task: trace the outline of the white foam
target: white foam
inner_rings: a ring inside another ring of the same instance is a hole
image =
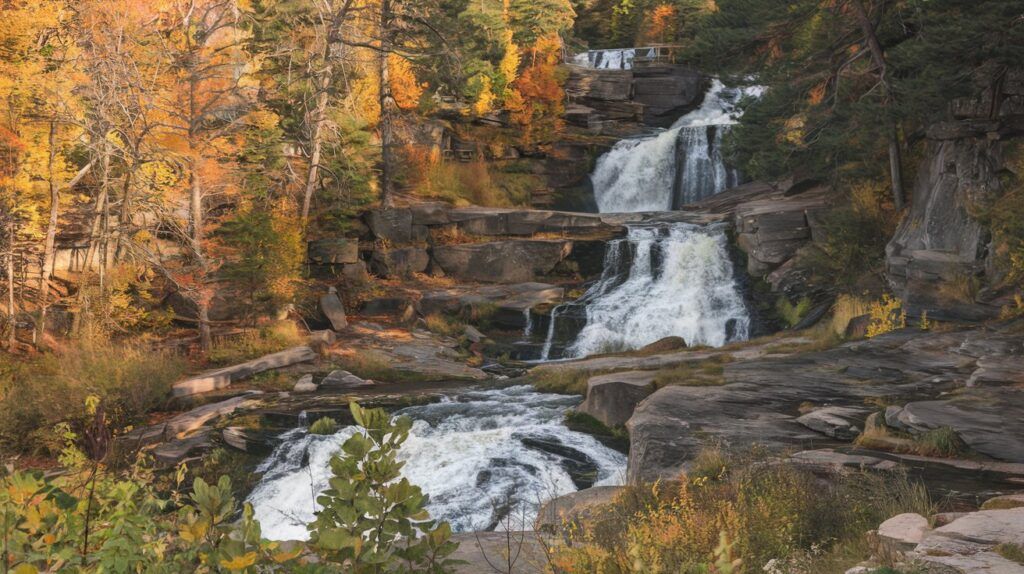
[[[438,403],[408,408],[395,414],[406,414],[414,418],[414,426],[398,457],[406,462],[402,474],[431,497],[428,509],[433,517],[448,520],[456,531],[475,531],[495,527],[505,513],[512,517],[512,527],[530,529],[540,501],[577,490],[560,456],[523,444],[532,440],[553,442],[583,454],[597,467],[597,484],[620,484],[625,472],[625,456],[601,444],[594,437],[568,430],[562,422],[566,410],[580,401],[576,398],[535,392],[530,386],[519,386],[496,390],[472,391]],[[354,430],[348,427],[329,437],[311,436],[302,431],[291,431],[262,467],[266,474],[249,497],[266,538],[279,540],[308,538],[305,525],[313,520],[317,507],[314,495],[327,488],[330,458]]]

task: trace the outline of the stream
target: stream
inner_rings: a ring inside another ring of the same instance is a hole
[[[399,451],[399,459],[406,462],[402,474],[431,497],[427,508],[433,518],[449,521],[456,532],[504,529],[531,529],[540,504],[549,499],[595,485],[621,485],[625,477],[626,457],[589,435],[569,430],[563,423],[565,412],[579,403],[580,397],[535,392],[531,386],[516,386],[499,389],[473,389],[443,398],[440,402],[401,409],[394,414],[409,416],[415,421],[408,440]],[[309,537],[305,525],[313,520],[316,509],[315,495],[326,489],[330,477],[329,460],[356,429],[349,426],[330,436],[309,435],[304,428],[286,432],[277,448],[257,470],[265,474],[249,497],[266,538],[277,540],[304,540]]]

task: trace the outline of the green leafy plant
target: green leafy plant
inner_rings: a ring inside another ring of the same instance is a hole
[[[313,523],[309,525],[312,545],[328,560],[349,564],[353,573],[408,572],[440,573],[448,571],[455,563],[447,558],[458,546],[450,540],[451,528],[447,523],[432,521],[425,508],[428,499],[419,488],[399,474],[404,463],[397,460],[398,449],[408,436],[413,422],[407,417],[390,418],[383,409],[365,409],[351,402],[351,412],[360,430],[343,444],[341,454],[332,457],[330,464],[333,476],[329,481],[330,488],[317,497],[322,509]]]
[[[338,425],[336,421],[329,417],[322,417],[309,426],[309,434],[320,435],[332,435],[336,433],[338,429]]]

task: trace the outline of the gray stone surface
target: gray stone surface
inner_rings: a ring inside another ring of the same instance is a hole
[[[937,528],[929,534],[907,555],[909,559],[928,565],[939,565],[949,568],[951,572],[970,574],[1024,574],[1024,565],[1003,558],[994,550],[998,544],[1024,545],[1024,508],[1003,510],[986,510],[967,514],[946,525]]]
[[[334,370],[328,374],[325,378],[320,381],[319,388],[323,390],[349,390],[372,387],[373,383],[356,376],[348,371],[342,370]]]
[[[896,546],[910,548],[920,543],[931,529],[927,518],[915,513],[905,513],[894,516],[882,523],[877,530],[878,537]]]
[[[318,386],[314,383],[312,374],[306,374],[299,378],[299,379],[295,384],[293,388],[293,392],[298,393],[311,393],[318,390]]]
[[[845,440],[853,440],[861,433],[863,422],[869,413],[868,409],[853,407],[839,407],[835,406],[819,408],[797,418],[797,422],[811,429],[836,439]]]
[[[422,273],[426,271],[430,263],[430,257],[425,249],[416,247],[401,247],[399,248],[381,248],[373,251],[370,264],[371,270],[377,275],[387,278],[409,278],[415,273]]]
[[[551,273],[557,265],[572,253],[573,241],[557,240],[511,240],[494,242],[437,246],[433,250],[434,259],[447,275],[459,280],[466,280],[493,283],[518,283],[534,281]]]
[[[368,212],[366,216],[366,221],[372,232],[377,239],[383,240],[395,245],[405,244],[413,241],[412,211],[407,208],[392,208],[390,209],[379,209]]]
[[[308,259],[311,264],[320,265],[330,265],[353,264],[359,261],[359,246],[357,240],[346,238],[329,238],[308,242]]]
[[[588,381],[586,398],[577,410],[593,417],[609,427],[616,427],[624,425],[632,415],[637,404],[655,391],[653,382],[656,372],[652,371],[628,371],[607,375],[593,377]]]
[[[326,295],[321,296],[319,302],[321,311],[330,323],[334,331],[340,331],[344,329],[348,326],[348,321],[344,306],[337,293],[335,288],[331,287]]]
[[[597,510],[613,502],[616,498],[626,487],[618,486],[596,486],[554,498],[542,504],[533,526],[535,531],[560,532],[564,528],[592,517]]]
[[[449,557],[464,563],[455,567],[454,572],[458,574],[485,574],[490,573],[523,574],[545,574],[549,564],[546,549],[557,542],[553,539],[531,531],[514,531],[512,532],[475,532],[454,534],[451,539],[459,543],[459,548]]]

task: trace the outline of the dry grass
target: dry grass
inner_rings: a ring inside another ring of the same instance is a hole
[[[466,325],[460,320],[451,316],[442,314],[430,314],[423,318],[427,329],[432,332],[444,336],[458,338],[464,333]]]
[[[735,360],[733,356],[728,354],[714,356],[705,360],[686,363],[674,367],[658,370],[653,382],[656,388],[660,388],[671,385],[682,386],[719,386],[725,384],[724,369],[725,364],[731,363]]]
[[[837,299],[833,309],[831,324],[832,330],[837,337],[843,337],[851,320],[857,317],[869,314],[871,310],[871,305],[870,301],[860,297],[848,295],[840,295]]]
[[[596,376],[600,373],[568,368],[561,368],[557,366],[541,366],[533,369],[529,375],[529,382],[539,391],[563,394],[572,394],[585,395],[588,381],[591,377]]]
[[[293,321],[279,321],[257,330],[246,331],[239,336],[215,341],[214,346],[207,355],[208,362],[213,366],[225,366],[241,363],[265,355],[303,344],[307,338]]]

